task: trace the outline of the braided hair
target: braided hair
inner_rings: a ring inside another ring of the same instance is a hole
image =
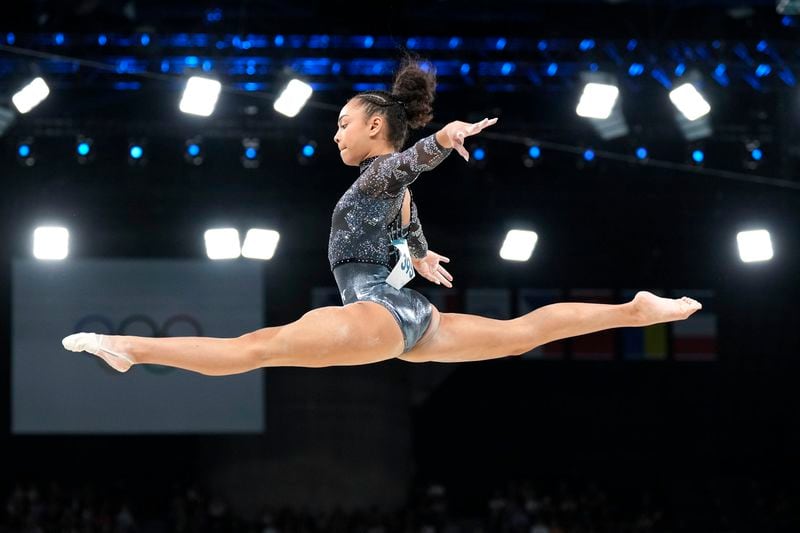
[[[397,71],[391,92],[379,90],[361,92],[353,96],[361,102],[365,116],[369,118],[377,114],[383,116],[388,124],[387,133],[387,140],[397,151],[401,151],[407,140],[410,129],[418,129],[428,124],[433,118],[432,107],[436,85],[436,74],[432,66],[427,68],[415,57],[407,53]]]

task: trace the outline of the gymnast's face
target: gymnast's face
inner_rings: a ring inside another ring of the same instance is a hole
[[[338,127],[333,140],[337,145],[342,161],[349,166],[357,166],[368,157],[385,153],[391,153],[391,148],[387,149],[383,133],[385,122],[382,116],[375,114],[367,120],[358,99],[352,99],[341,109],[338,120]]]

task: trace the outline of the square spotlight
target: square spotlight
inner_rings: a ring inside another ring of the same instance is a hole
[[[504,242],[501,248],[500,253],[501,258],[514,261],[527,261],[531,256],[536,243],[538,239],[538,235],[534,231],[514,230],[510,230],[507,234]]]
[[[238,230],[234,228],[222,228],[220,229],[211,229],[206,231],[204,236],[205,240],[207,255],[212,260],[222,259],[234,259],[240,257],[241,253],[239,234]]]
[[[27,113],[42,102],[49,95],[50,91],[48,86],[42,77],[37,77],[13,96],[12,101],[14,105],[21,114]]]
[[[606,84],[590,82],[585,85],[576,112],[580,116],[586,118],[605,119],[609,118],[619,95],[619,90],[617,86]]]
[[[740,258],[744,262],[754,262],[770,260],[773,256],[773,250],[769,232],[766,230],[754,230],[750,231],[742,231],[737,234],[737,240]]]
[[[288,117],[292,117],[296,116],[313,93],[312,87],[308,84],[296,79],[292,79],[274,103],[274,109],[278,112]]]
[[[273,257],[279,240],[279,233],[273,230],[257,229],[249,229],[246,235],[242,251],[242,255],[247,258],[268,260]]]
[[[69,233],[67,229],[62,227],[37,227],[34,232],[34,241],[33,254],[37,259],[50,260],[60,260],[65,259],[68,255],[68,249]]]
[[[671,101],[687,120],[692,121],[696,120],[708,114],[711,109],[710,105],[695,87],[690,83],[686,83],[669,92],[669,96]]]
[[[209,116],[213,113],[221,88],[221,83],[218,81],[196,76],[191,76],[187,82],[179,107],[182,112],[202,116]]]

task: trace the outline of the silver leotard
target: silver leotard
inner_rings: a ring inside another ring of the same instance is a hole
[[[446,158],[452,150],[443,148],[431,134],[403,152],[371,157],[361,163],[359,177],[338,201],[333,213],[328,252],[329,261],[344,305],[361,300],[375,301],[388,309],[397,322],[404,336],[404,353],[411,350],[430,324],[432,310],[430,302],[418,292],[405,287],[398,290],[386,283],[386,278],[396,262],[391,241],[399,236],[407,238],[412,257],[422,258],[427,254],[427,244],[418,217],[415,202],[411,201],[411,220],[408,226],[402,226],[400,213],[405,190],[422,172],[433,169]]]

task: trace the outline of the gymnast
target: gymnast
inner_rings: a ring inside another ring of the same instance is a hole
[[[434,69],[424,69],[414,57],[406,56],[400,63],[391,91],[363,91],[349,99],[339,113],[334,141],[345,165],[359,167],[359,175],[334,207],[327,256],[344,305],[314,308],[292,323],[260,329],[234,338],[190,337],[154,338],[80,332],[65,337],[62,342],[66,350],[96,354],[117,371],[126,372],[133,364],[159,364],[185,369],[207,375],[231,375],[259,368],[280,366],[319,367],[368,364],[395,358],[411,362],[468,362],[519,355],[556,340],[618,327],[638,327],[686,319],[703,306],[692,298],[668,299],[640,290],[630,302],[615,305],[568,302],[546,305],[514,319],[500,320],[468,314],[439,312],[422,294],[404,286],[417,274],[438,285],[452,289],[453,277],[444,266],[450,259],[429,249],[409,187],[421,174],[439,165],[454,150],[466,160],[470,159],[464,141],[498,122],[495,118],[473,123],[454,121],[402,152],[410,130],[423,127],[431,121],[436,82]]]

